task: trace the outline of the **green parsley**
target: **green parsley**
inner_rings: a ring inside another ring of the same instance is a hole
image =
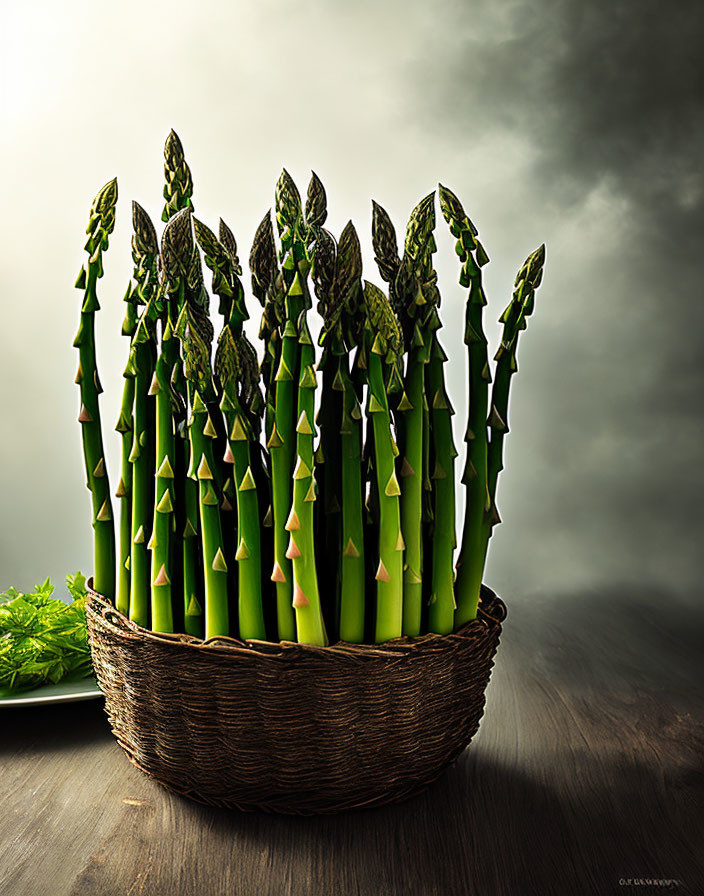
[[[85,577],[78,572],[66,577],[67,590],[73,599],[71,603],[52,597],[54,587],[48,578],[31,593],[22,593],[13,587],[0,594],[0,697],[59,681],[83,679],[93,673],[87,633],[85,608],[86,598]]]

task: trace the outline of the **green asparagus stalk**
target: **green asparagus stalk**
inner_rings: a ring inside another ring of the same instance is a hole
[[[343,396],[339,388],[341,383],[338,371],[345,346],[333,346],[327,340],[322,342],[323,348],[318,367],[321,377],[321,399],[316,421],[319,427],[320,437],[315,455],[316,475],[319,484],[316,542],[319,546],[319,568],[321,577],[326,584],[323,601],[333,639],[339,628],[341,573],[340,565],[341,543],[341,437]],[[312,271],[314,279],[320,272],[315,270],[328,251],[328,244],[332,241],[333,252],[337,251],[332,236],[321,228],[316,247],[316,255]],[[320,300],[317,305],[325,324],[326,306],[324,300]]]
[[[340,349],[325,343],[317,368],[321,373],[321,392],[320,405],[316,419],[321,434],[315,456],[318,497],[315,516],[316,532],[315,537],[318,548],[318,572],[325,585],[320,598],[327,621],[329,635],[335,638],[339,630],[341,511],[340,430],[342,417],[342,396],[338,388],[340,381],[335,379]],[[311,271],[312,276],[318,254],[324,255],[335,239],[322,228],[327,216],[327,197],[322,183],[313,171],[308,187],[305,212],[306,247],[313,264]],[[318,310],[325,318],[325,290],[316,281],[316,293],[319,299]],[[326,276],[322,266],[317,276]]]
[[[286,289],[282,273],[279,268],[270,211],[257,228],[249,260],[253,292],[263,306],[259,336],[264,342],[264,358],[261,365],[261,373],[265,390],[265,436],[270,455],[271,481],[271,504],[264,521],[273,529],[273,567],[270,577],[276,591],[276,621],[279,640],[295,641],[296,635],[295,612],[293,606],[293,578],[291,562],[286,556],[288,537],[284,528],[291,494],[290,484],[295,446],[292,415],[283,413],[287,403],[293,402],[293,382],[290,367],[293,348],[290,342],[287,347],[287,362],[282,365],[283,331],[285,323],[285,301]],[[277,406],[280,410],[277,424]]]
[[[287,555],[292,562],[294,583],[293,607],[296,613],[297,638],[299,642],[323,646],[328,645],[328,637],[322,614],[316,566],[313,504],[316,499],[316,484],[314,476],[314,457],[313,444],[315,433],[313,424],[316,381],[314,348],[303,309],[299,318],[298,340],[300,348],[300,374],[298,382],[296,435],[296,465],[293,476],[293,497],[290,514],[285,525],[290,536]]]
[[[168,268],[164,273],[164,281],[159,292],[154,294],[151,301],[158,306],[156,311],[161,327],[161,342],[149,394],[155,396],[155,481],[153,515],[153,532],[148,547],[152,550],[151,571],[151,604],[152,630],[166,632],[174,631],[173,581],[178,579],[176,574],[175,513],[177,502],[175,489],[176,445],[174,415],[178,408],[171,381],[179,352],[178,343],[174,334],[175,312],[169,291],[183,292],[183,283],[172,283],[173,276],[174,238],[174,225],[170,222],[166,226],[162,240],[162,260]],[[157,246],[156,233],[146,213],[138,204],[134,203],[135,234],[141,234],[141,242],[148,243],[153,253]]]
[[[281,360],[276,376],[275,430],[270,440],[272,452],[272,480],[275,539],[281,539],[280,524],[288,536],[285,556],[292,561],[293,587],[293,605],[296,616],[296,634],[299,642],[324,645],[328,640],[321,609],[316,566],[313,503],[316,497],[316,485],[313,475],[313,456],[315,388],[314,350],[306,320],[306,310],[312,306],[306,280],[311,266],[307,227],[304,221],[300,195],[289,173],[284,169],[276,187],[276,215],[281,245],[280,254],[286,291],[285,309],[286,320],[283,332]],[[289,478],[285,492],[279,481],[282,477],[283,460]],[[282,513],[282,502],[287,494],[289,498],[287,514]],[[289,444],[294,447],[293,455],[283,453]]]
[[[252,450],[253,434],[236,389],[237,373],[242,363],[241,348],[235,341],[232,331],[227,327],[223,331],[219,340],[216,358],[216,369],[223,385],[221,407],[228,425],[229,437],[225,460],[233,464],[233,476],[236,492],[237,517],[236,556],[238,574],[238,612],[239,634],[242,639],[266,640],[266,633],[262,595],[262,553],[257,486],[252,467]],[[242,333],[241,340],[247,339]]]
[[[158,246],[155,230],[147,214],[137,203],[133,203],[133,233],[132,246],[135,286],[134,294],[137,304],[143,307],[132,340],[126,375],[133,378],[134,396],[132,442],[129,460],[132,467],[132,511],[130,569],[130,594],[129,617],[140,626],[150,626],[151,564],[149,554],[154,518],[154,401],[152,388],[156,361],[156,321],[159,315]]]
[[[427,381],[431,420],[431,450],[434,460],[432,477],[433,485],[433,519],[431,589],[428,617],[428,630],[441,634],[453,631],[455,610],[453,557],[456,546],[455,517],[455,459],[457,452],[454,444],[451,419],[454,412],[445,387],[443,368],[447,358],[434,332],[432,340],[431,354],[427,369]]]
[[[421,627],[424,564],[423,553],[423,492],[430,489],[429,468],[430,420],[425,385],[425,368],[429,359],[432,334],[439,324],[436,308],[438,301],[435,272],[432,265],[432,255],[436,249],[433,232],[435,226],[434,193],[430,193],[413,209],[407,226],[403,258],[396,277],[394,293],[405,311],[404,318],[407,322],[406,337],[408,350],[404,385],[405,390],[397,409],[400,413],[399,425],[403,459],[401,465],[401,523],[405,545],[404,568],[404,602],[403,633],[411,636],[419,635]]]
[[[83,450],[87,481],[92,498],[94,541],[94,588],[110,600],[115,600],[115,541],[113,517],[103,443],[99,406],[100,384],[97,371],[94,326],[94,314],[100,307],[97,295],[97,281],[103,274],[102,252],[108,248],[109,237],[114,229],[117,182],[114,178],[100,190],[93,202],[87,229],[88,237],[85,247],[89,257],[87,264],[82,267],[76,285],[84,294],[79,328],[73,344],[79,351],[79,363],[76,381],[80,388],[81,406],[78,419],[81,424]]]
[[[167,320],[162,326],[161,350],[157,360],[152,392],[156,394],[156,478],[153,537],[150,544],[152,551],[152,631],[173,632],[172,580],[174,576],[172,542],[172,531],[174,527],[175,492],[173,488],[175,462],[175,440],[172,411],[171,380],[178,348],[171,321]]]
[[[323,328],[320,341],[323,346],[323,392],[328,391],[330,405],[327,416],[321,404],[320,425],[321,432],[320,447],[323,453],[327,495],[331,487],[340,496],[341,528],[334,532],[338,540],[335,546],[335,578],[339,585],[339,607],[336,627],[342,640],[355,643],[364,641],[365,611],[365,567],[362,464],[362,411],[349,366],[349,351],[360,344],[362,320],[362,261],[359,240],[351,221],[342,231],[338,247],[330,233],[321,228],[317,238],[312,272],[319,301],[318,307],[323,317]],[[329,516],[325,515],[326,528]]]
[[[124,375],[123,393],[120,413],[115,429],[121,436],[121,476],[116,493],[121,505],[120,520],[118,574],[118,590],[115,607],[126,617],[129,613],[132,506],[132,466],[129,460],[133,435],[134,376],[129,369]],[[122,327],[122,334],[132,339],[137,325],[137,300],[136,291],[130,282],[125,295],[126,311]]]
[[[208,298],[203,285],[200,257],[193,238],[189,209],[184,209],[173,218],[173,258],[170,263],[178,265],[180,276],[185,284],[185,299],[175,329],[176,334],[181,342],[190,416],[188,427],[190,450],[190,464],[188,476],[198,482],[199,496],[199,511],[204,579],[205,617],[205,639],[229,634],[227,567],[220,515],[221,498],[218,494],[215,475],[216,465],[213,445],[217,433],[212,417],[216,394],[211,371],[210,356],[213,334],[213,326],[208,315]]]
[[[339,632],[341,640],[353,643],[364,641],[365,621],[365,554],[362,461],[362,411],[349,370],[348,357],[344,356],[341,360],[339,370],[343,388],[344,403],[341,431],[341,452],[342,474],[341,492],[342,496],[342,540],[340,615]]]
[[[456,250],[462,264],[460,284],[469,288],[466,310],[465,342],[468,348],[469,370],[469,404],[468,423],[465,439],[467,443],[467,457],[463,480],[466,487],[466,501],[464,523],[459,558],[457,563],[455,627],[458,627],[476,617],[484,564],[482,549],[483,532],[491,506],[487,478],[487,462],[488,442],[487,435],[488,385],[491,379],[487,350],[487,340],[483,330],[482,314],[486,299],[482,283],[481,269],[489,260],[483,247],[477,238],[478,232],[466,214],[459,200],[452,191],[440,185],[439,190],[441,209],[453,235],[457,237]]]
[[[237,509],[236,558],[238,574],[238,610],[239,634],[242,639],[266,639],[262,596],[262,569],[259,506],[256,479],[253,472],[253,453],[256,436],[251,423],[253,417],[257,419],[261,396],[258,387],[259,374],[256,356],[243,331],[242,324],[248,317],[244,301],[244,291],[238,276],[240,272],[234,239],[224,222],[220,222],[221,240],[203,223],[194,218],[195,235],[204,253],[206,263],[213,273],[213,292],[220,297],[220,310],[227,318],[218,341],[215,363],[216,380],[229,435],[224,462],[232,464]]]
[[[392,437],[390,412],[387,394],[393,377],[400,377],[398,367],[403,351],[403,337],[397,320],[387,298],[379,288],[365,280],[364,297],[366,309],[365,336],[365,349],[369,388],[366,412],[372,421],[374,449],[374,468],[379,506],[378,564],[375,576],[377,587],[375,639],[379,643],[401,635],[403,608],[403,557],[404,543],[401,530],[400,509],[400,490],[395,468],[395,460],[398,450]]]
[[[211,388],[188,382],[189,405],[191,409],[189,431],[191,462],[189,476],[199,482],[199,506],[205,593],[205,639],[229,634],[229,621],[227,575],[228,569],[225,557],[225,547],[220,518],[220,506],[221,500],[216,491],[213,471],[215,464],[212,440],[207,436],[206,431],[212,422],[206,402],[212,400]],[[207,351],[205,342],[198,334],[188,309],[184,306],[179,333],[185,352],[200,353]],[[207,400],[202,399],[201,391],[206,392]],[[188,379],[188,366],[185,373]]]
[[[184,625],[186,633],[199,637],[204,633],[202,561],[199,546],[199,485],[186,474],[190,466],[190,446],[186,421],[187,389],[181,356],[177,355],[172,374],[173,395],[180,409],[174,412],[175,441],[174,495],[176,502],[174,515],[177,527],[172,537],[175,556],[181,555],[180,579],[182,584]],[[165,183],[163,192],[165,203],[161,219],[166,222],[183,209],[193,211],[193,182],[180,139],[172,129],[166,140],[164,154]],[[176,279],[169,295],[169,315],[174,327],[185,303],[185,291]]]
[[[298,341],[293,322],[287,318],[287,328],[282,339],[281,357],[275,377],[275,399],[272,431],[267,444],[271,458],[272,496],[272,507],[274,538],[274,565],[270,580],[276,583],[278,628],[280,640],[295,640],[295,612],[293,637],[289,637],[290,632],[288,614],[285,607],[293,609],[293,572],[288,551],[289,535],[285,528],[290,510],[293,490],[292,486],[296,447],[295,426],[295,408],[296,385],[294,378],[298,372]]]
[[[495,356],[496,366],[492,392],[491,409],[487,423],[490,430],[490,440],[488,448],[488,490],[490,501],[490,509],[485,518],[480,547],[480,554],[484,564],[493,527],[501,521],[496,502],[496,492],[499,473],[503,468],[503,446],[505,435],[509,431],[508,422],[509,395],[511,379],[518,368],[516,355],[519,333],[526,328],[528,317],[533,313],[535,292],[541,282],[545,257],[545,246],[541,245],[526,260],[517,275],[512,299],[499,320],[503,325],[502,340]]]

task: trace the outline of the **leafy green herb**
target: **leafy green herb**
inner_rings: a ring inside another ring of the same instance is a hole
[[[79,571],[66,577],[67,590],[73,599],[71,603],[52,597],[54,587],[48,578],[31,593],[23,593],[12,587],[0,594],[0,696],[68,679],[77,680],[89,676],[93,671],[87,634],[85,610],[86,597],[85,578]]]

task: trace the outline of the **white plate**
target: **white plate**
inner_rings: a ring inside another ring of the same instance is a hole
[[[92,676],[85,679],[68,683],[61,683],[42,686],[28,691],[24,691],[14,696],[0,698],[0,708],[5,707],[72,702],[96,698],[102,695],[95,678]]]

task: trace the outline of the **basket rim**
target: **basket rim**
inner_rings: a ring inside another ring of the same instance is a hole
[[[471,637],[480,629],[500,628],[507,615],[506,603],[490,588],[482,583],[477,617],[449,634],[427,633],[417,636],[404,635],[378,644],[344,642],[340,640],[326,646],[320,646],[292,641],[273,642],[255,639],[243,640],[229,636],[219,636],[205,640],[183,633],[164,633],[151,631],[128,619],[105,597],[93,589],[93,577],[85,582],[88,593],[87,608],[100,617],[102,625],[111,629],[117,635],[128,640],[139,640],[186,649],[192,649],[209,654],[282,656],[306,654],[310,657],[325,657],[390,658],[417,652],[422,648],[442,648]]]

